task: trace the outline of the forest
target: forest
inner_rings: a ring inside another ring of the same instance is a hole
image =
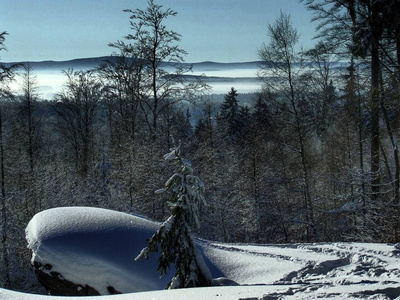
[[[95,69],[84,71],[65,70],[65,84],[62,92],[49,101],[40,99],[35,71],[28,65],[0,65],[0,88],[1,276],[0,283],[3,287],[24,291],[33,289],[34,276],[30,266],[30,252],[26,249],[25,226],[36,213],[53,207],[72,206],[98,207],[139,214],[158,221],[164,220],[169,214],[167,195],[155,193],[169,177],[172,168],[163,161],[163,155],[176,145],[180,145],[184,157],[192,161],[194,172],[204,182],[206,203],[200,207],[200,227],[197,236],[211,240],[227,242],[276,243],[351,241],[397,243],[400,235],[400,168],[398,144],[400,105],[400,0],[302,0],[303,4],[314,13],[314,20],[318,25],[316,46],[311,49],[300,49],[298,31],[292,25],[290,16],[283,12],[266,27],[266,42],[258,48],[260,88],[250,104],[240,103],[240,90],[227,90],[222,103],[214,101],[209,87],[198,77],[190,76],[190,68],[181,64],[187,52],[178,46],[182,36],[164,25],[165,19],[176,17],[177,12],[150,1],[147,10],[124,10],[131,20],[126,39],[109,43],[112,58]],[[16,94],[11,92],[10,85],[17,75],[23,78],[20,91]],[[0,49],[5,51],[7,34],[6,30],[0,34]],[[174,66],[174,71],[167,71],[166,66]]]

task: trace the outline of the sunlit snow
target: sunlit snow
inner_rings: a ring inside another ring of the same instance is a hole
[[[400,296],[400,251],[392,244],[340,243],[289,244],[283,245],[229,244],[202,240],[198,240],[197,244],[202,252],[214,278],[223,276],[238,283],[240,286],[216,286],[208,288],[173,290],[162,290],[170,278],[159,278],[156,272],[157,259],[134,261],[135,257],[146,244],[146,240],[160,225],[140,217],[103,209],[75,207],[71,208],[57,208],[42,212],[35,216],[27,227],[27,238],[35,260],[44,263],[49,263],[68,280],[93,286],[104,294],[108,293],[104,285],[113,285],[116,289],[129,294],[95,297],[100,300],[153,299],[310,299],[395,299]],[[0,289],[0,299],[20,300],[31,299],[46,299],[50,300],[59,298],[25,294]],[[79,297],[83,300],[94,299],[90,297]],[[65,297],[64,300],[77,299],[72,297]]]

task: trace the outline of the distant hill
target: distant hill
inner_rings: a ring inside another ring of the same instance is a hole
[[[82,58],[70,60],[62,61],[54,61],[50,60],[46,61],[31,61],[13,62],[9,62],[3,63],[7,66],[18,63],[19,64],[28,64],[35,70],[43,70],[47,69],[54,70],[65,70],[71,68],[78,70],[82,70],[91,69],[97,67],[101,64],[111,59],[111,60],[116,58],[108,55],[104,57],[86,58]]]
[[[86,58],[82,58],[70,60],[62,61],[33,61],[11,62],[5,62],[4,64],[7,66],[17,63],[22,64],[29,64],[33,69],[40,70],[46,69],[59,70],[65,70],[71,68],[78,70],[83,70],[96,68],[103,63],[107,61],[112,61],[116,59],[116,56],[104,56],[102,57]],[[192,65],[196,71],[210,71],[236,69],[257,69],[260,63],[256,61],[250,62],[241,62],[223,63],[208,61],[204,62],[192,63],[164,63],[165,67],[176,65],[181,66],[188,66]]]
[[[77,70],[87,70],[95,68],[108,61],[112,61],[117,59],[117,56],[103,56],[101,57],[83,58],[61,61],[54,61],[50,60],[46,61],[33,61],[11,62],[3,62],[4,65],[9,66],[13,64],[28,64],[35,70],[66,70],[70,68]],[[263,63],[261,61],[239,62],[233,62],[225,63],[209,61],[203,61],[205,62],[187,63],[163,63],[163,67],[167,68],[175,66],[192,66],[195,73],[204,72],[208,77],[210,72],[217,72],[233,70],[239,71],[242,70],[254,70],[254,75],[250,76],[251,77],[256,77],[255,73]],[[349,64],[342,62],[337,62],[334,68],[344,68]],[[249,76],[239,76],[242,77],[247,77]]]

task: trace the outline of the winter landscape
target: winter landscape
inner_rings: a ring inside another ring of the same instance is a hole
[[[33,299],[113,299],[207,299],[258,300],[281,299],[400,299],[400,159],[398,149],[400,126],[400,0],[315,0],[289,1],[235,0],[205,1],[145,0],[127,4],[127,0],[102,0],[46,2],[42,0],[26,3],[4,0],[1,18],[0,40],[0,53],[16,59],[0,60],[0,299],[20,300]],[[311,24],[316,27],[311,38],[307,30]],[[195,53],[192,57],[183,45]]]

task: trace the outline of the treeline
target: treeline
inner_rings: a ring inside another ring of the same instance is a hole
[[[249,104],[240,103],[240,92],[232,88],[221,103],[214,102],[205,84],[182,76],[191,70],[178,67],[173,73],[161,68],[164,62],[182,62],[185,52],[178,47],[180,35],[160,25],[164,19],[175,15],[174,10],[166,10],[150,1],[148,10],[129,10],[133,32],[125,40],[110,44],[116,51],[114,59],[94,70],[82,71],[65,70],[65,89],[51,101],[39,101],[34,71],[25,66],[21,91],[17,96],[10,93],[5,83],[13,78],[15,69],[2,68],[0,147],[2,195],[2,286],[31,290],[28,272],[29,253],[25,249],[24,228],[34,214],[51,207],[76,205],[100,207],[141,214],[162,221],[169,212],[167,198],[154,192],[161,187],[171,172],[162,157],[174,143],[180,144],[185,157],[192,161],[195,172],[205,183],[207,205],[200,207],[201,226],[198,236],[226,242],[288,243],[297,242],[345,241],[398,242],[400,227],[399,186],[400,166],[398,158],[400,58],[398,1],[341,1],[327,0],[319,5],[310,0],[304,4],[316,12],[317,19],[321,21],[320,42],[311,50],[300,50],[297,31],[284,13],[268,27],[269,41],[260,48],[260,91]]]

